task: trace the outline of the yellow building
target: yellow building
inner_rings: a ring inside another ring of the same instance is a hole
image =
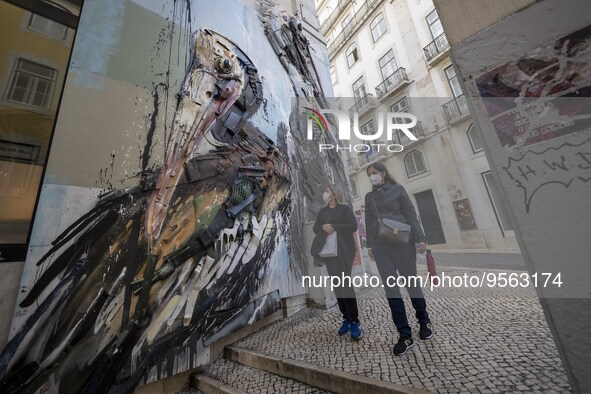
[[[75,31],[61,22],[79,13],[80,6],[68,1],[39,2],[30,10],[20,7],[19,1],[2,1],[0,3],[0,106],[0,246],[25,245],[47,155],[72,45]],[[3,248],[5,257],[10,253]]]

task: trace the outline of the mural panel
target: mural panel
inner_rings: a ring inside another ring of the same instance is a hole
[[[315,67],[325,61],[312,54],[300,20],[273,2],[175,0],[164,3],[148,0],[86,1],[72,60],[72,77],[67,83],[56,134],[57,148],[52,151],[22,284],[11,339],[0,357],[1,392],[18,392],[40,389],[52,392],[130,392],[138,384],[188,370],[202,363],[204,350],[215,341],[280,309],[282,298],[304,293],[297,280],[305,271],[307,248],[303,243],[303,198],[312,202],[312,212],[322,206],[318,184],[346,181],[343,165],[335,152],[333,157],[319,154],[316,141],[307,141],[299,107],[327,107],[323,86],[329,86]],[[122,114],[137,113],[130,130],[108,129],[113,119],[98,119],[91,126],[104,132],[99,148],[64,156],[72,148],[67,139],[80,124],[74,119],[93,105],[101,112],[100,102],[85,102],[90,96],[125,103],[120,94],[128,94]],[[70,168],[77,154],[88,156],[79,166],[96,168],[93,188],[72,181],[80,171]],[[148,46],[126,24],[149,21],[160,31],[155,35],[144,23],[145,37],[159,37]],[[92,31],[102,30],[99,46],[89,47]],[[90,62],[86,59],[99,56],[101,62]]]

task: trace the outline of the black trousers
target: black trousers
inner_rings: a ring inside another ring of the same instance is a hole
[[[401,297],[400,290],[396,284],[395,279],[398,275],[408,277],[417,275],[415,243],[411,241],[407,245],[377,244],[373,245],[371,249],[375,258],[377,267],[385,287],[386,296],[391,310],[392,318],[398,331],[401,335],[412,336],[412,331],[408,321],[404,302]],[[407,285],[407,290],[411,299],[412,304],[415,311],[415,315],[419,323],[429,323],[430,321],[424,296],[422,289],[418,286],[411,286]],[[390,276],[390,287],[387,283]]]
[[[344,319],[348,320],[350,322],[358,322],[358,310],[356,297],[354,289],[350,283],[346,283],[334,288],[334,292],[337,299],[338,305]],[[330,276],[338,276],[340,279],[343,275],[347,276],[351,276],[353,261],[353,259],[344,259],[337,257],[332,257],[330,258],[324,258],[327,271]]]

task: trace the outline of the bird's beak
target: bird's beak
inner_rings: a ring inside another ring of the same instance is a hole
[[[195,45],[191,68],[184,80],[177,109],[175,113],[171,134],[166,153],[164,165],[161,169],[155,189],[151,195],[146,216],[145,230],[150,246],[160,235],[170,201],[178,182],[184,165],[191,157],[202,140],[204,135],[219,118],[226,114],[241,94],[244,82],[244,73],[236,56],[232,51],[233,44],[221,35],[209,30],[203,30],[195,36]]]

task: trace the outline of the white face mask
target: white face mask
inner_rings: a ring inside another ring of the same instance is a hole
[[[371,183],[375,186],[379,185],[383,183],[383,179],[381,175],[375,173],[371,175],[370,178]]]
[[[323,197],[324,202],[328,204],[330,196],[330,193],[328,192],[324,192]]]

